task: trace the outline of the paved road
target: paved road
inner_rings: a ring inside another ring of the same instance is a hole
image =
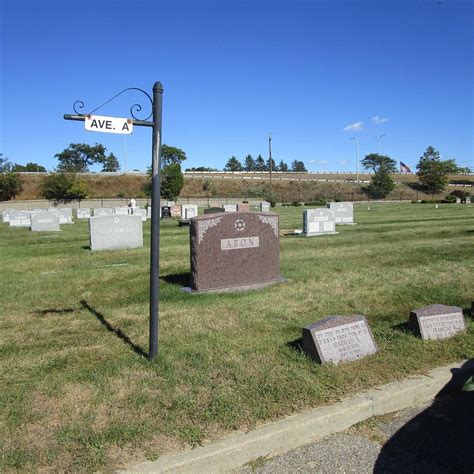
[[[391,414],[372,418],[361,423],[344,432],[336,434],[271,459],[260,458],[241,468],[240,473],[345,473],[432,473],[474,473],[474,391],[466,391],[465,378],[447,386],[437,396],[432,404],[421,405]]]

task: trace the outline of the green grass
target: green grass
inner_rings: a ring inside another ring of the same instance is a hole
[[[106,469],[145,459],[154,459],[166,452],[199,443],[234,429],[249,429],[266,420],[275,419],[306,408],[325,404],[365,389],[451,362],[474,356],[474,325],[468,309],[473,298],[474,250],[474,208],[452,205],[376,205],[355,207],[357,226],[338,226],[339,235],[315,238],[281,237],[281,272],[289,282],[247,294],[183,294],[180,283],[189,271],[189,229],[178,227],[176,221],[163,220],[161,239],[161,274],[168,278],[161,283],[159,358],[152,364],[131,348],[147,350],[148,332],[149,221],[145,225],[145,248],[127,251],[89,252],[87,223],[64,226],[59,234],[41,234],[0,224],[0,471],[30,471],[48,467],[56,470],[87,471]],[[301,327],[332,314],[364,314],[369,319],[380,353],[352,363],[318,366],[288,344],[301,336]],[[407,320],[410,309],[436,302],[465,308],[468,332],[446,341],[423,341],[395,327]],[[282,229],[302,228],[302,208],[279,208]]]

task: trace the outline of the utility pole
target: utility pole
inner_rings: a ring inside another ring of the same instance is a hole
[[[359,182],[359,144],[358,137],[354,137],[350,139],[353,140],[354,140],[356,145],[356,182]]]
[[[272,157],[271,142],[272,138],[270,133],[269,135],[268,141],[269,143],[269,169],[270,183],[269,188],[270,196],[272,193]]]
[[[381,148],[381,138],[384,136],[386,136],[386,134],[383,134],[375,137],[372,137],[378,139],[378,153],[380,156]]]

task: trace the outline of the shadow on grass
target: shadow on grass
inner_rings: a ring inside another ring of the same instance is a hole
[[[472,447],[472,421],[474,417],[474,359],[470,359],[460,368],[451,369],[452,379],[436,396],[431,406],[406,423],[385,443],[379,455],[373,470],[373,474],[382,474],[396,472],[435,472],[470,473],[474,472],[474,451]]]
[[[160,276],[160,279],[166,282],[174,285],[185,286],[190,286],[190,274],[189,272],[185,272],[183,273],[164,275]]]
[[[63,314],[72,313],[78,310],[78,308],[69,307],[67,308],[51,308],[40,310],[35,311],[35,313],[39,315],[44,316],[48,314]]]
[[[286,346],[290,348],[299,352],[303,352],[303,338],[301,337],[299,338],[294,340],[286,343]]]
[[[411,335],[414,335],[414,333],[412,329],[410,327],[408,322],[404,322],[392,326],[392,329],[396,331]]]
[[[91,249],[90,245],[87,245],[80,247],[84,250],[91,250]]]
[[[104,325],[107,330],[115,335],[125,343],[130,346],[133,351],[139,355],[147,358],[148,356],[147,352],[140,346],[136,344],[119,328],[114,327],[104,316],[104,315],[88,304],[85,300],[81,300],[80,303],[83,309],[87,310],[96,317],[101,324]]]

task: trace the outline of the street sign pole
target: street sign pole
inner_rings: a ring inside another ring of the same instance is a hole
[[[160,82],[155,82],[153,89],[153,125],[152,148],[152,194],[151,201],[152,205],[151,224],[150,276],[149,337],[149,359],[151,360],[156,357],[158,352],[159,310],[159,256],[160,234],[160,204],[161,188],[160,184],[161,150],[162,112],[162,102],[163,88]]]
[[[83,101],[76,101],[73,106],[75,114],[65,114],[63,119],[77,121],[88,122],[86,130],[127,134],[131,133],[129,126],[125,125],[151,127],[153,131],[152,138],[152,199],[151,232],[150,267],[149,333],[149,360],[154,359],[158,353],[159,317],[159,255],[160,233],[160,200],[161,188],[160,183],[162,112],[162,104],[163,88],[161,82],[156,82],[153,87],[153,100],[145,90],[132,87],[123,90],[92,111],[88,114],[83,114],[76,109],[83,109],[85,105]],[[134,104],[130,109],[130,113],[133,119],[122,119],[114,117],[93,116],[93,113],[112,101],[119,96],[128,91],[137,91],[145,95],[151,103],[152,113],[144,120],[139,119],[133,114],[142,110],[142,105]],[[152,116],[152,121],[147,120]]]

